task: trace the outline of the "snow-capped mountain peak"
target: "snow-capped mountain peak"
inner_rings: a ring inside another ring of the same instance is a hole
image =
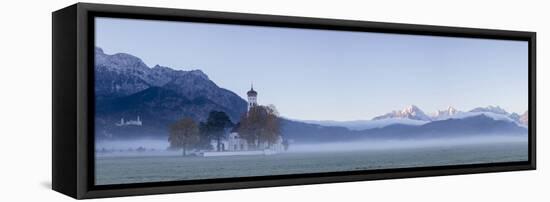
[[[445,109],[436,111],[432,118],[435,120],[439,120],[451,117],[457,115],[462,112],[451,106],[449,106]]]
[[[401,110],[396,110],[386,114],[373,118],[373,120],[378,120],[392,118],[403,118],[415,120],[427,121],[431,120],[430,117],[425,114],[421,109],[414,105],[410,105]]]
[[[505,110],[498,106],[490,106],[492,105],[485,107],[479,107],[471,110],[470,112],[489,112],[497,114],[505,115],[509,115],[509,113]]]
[[[451,106],[450,106],[446,109],[442,110],[438,110],[435,115],[436,117],[441,116],[451,116],[457,114],[459,111],[453,107]]]
[[[407,113],[415,113],[419,111],[421,111],[417,106],[413,105],[410,105],[406,107],[402,110],[402,112]]]

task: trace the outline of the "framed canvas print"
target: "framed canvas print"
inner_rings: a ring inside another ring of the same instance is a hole
[[[53,189],[76,198],[88,198],[321,183],[535,169],[535,32],[526,32],[280,16],[78,3],[53,13]]]

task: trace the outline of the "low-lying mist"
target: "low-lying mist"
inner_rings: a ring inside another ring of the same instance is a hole
[[[137,140],[104,140],[96,141],[95,145],[96,155],[105,156],[112,156],[110,155],[119,156],[164,156],[181,155],[181,152],[178,151],[168,150],[169,144],[168,140],[152,139],[139,139]]]
[[[370,150],[381,150],[404,149],[424,148],[435,147],[449,147],[467,145],[491,144],[527,142],[527,135],[508,136],[473,137],[451,138],[428,139],[416,140],[399,140],[395,139],[391,140],[386,140],[376,139],[347,142],[323,143],[319,143],[309,144],[305,143],[301,144],[300,143],[292,144],[289,149],[290,152],[326,152],[347,151]]]
[[[136,140],[105,140],[97,141],[96,144],[96,149],[104,149],[102,148],[108,149],[121,150],[136,149],[140,147],[147,148],[145,149],[161,150],[165,150],[168,148],[169,144],[170,143],[166,140],[152,139],[140,139]]]
[[[395,139],[391,140],[375,139],[369,139],[344,142],[324,143],[291,143],[287,152],[330,152],[347,151],[370,150],[414,149],[415,148],[446,147],[469,145],[488,144],[486,145],[505,143],[520,143],[524,142],[527,144],[527,135],[508,136],[494,136],[474,137],[449,138],[414,140],[401,140]],[[96,142],[96,154],[103,156],[115,155],[116,156],[166,156],[181,155],[181,150],[168,150],[169,144],[168,140],[154,139],[142,139],[138,140],[102,140]]]

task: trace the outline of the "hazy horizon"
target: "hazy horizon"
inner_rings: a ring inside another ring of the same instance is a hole
[[[149,66],[160,65],[182,70],[201,69],[220,87],[233,91],[245,100],[252,81],[260,104],[274,104],[283,117],[301,120],[327,120],[342,121],[365,120],[411,105],[416,105],[428,114],[452,106],[465,112],[477,107],[499,106],[507,111],[521,114],[527,110],[528,91],[527,42],[496,40],[354,32],[248,26],[140,20],[96,18],[96,46],[100,47],[108,54],[123,52],[139,57]]]
[[[317,150],[326,151],[351,150],[376,149],[397,148],[403,148],[435,146],[441,147],[445,146],[474,144],[497,143],[518,142],[523,142],[527,141],[526,136],[492,135],[494,136],[477,136],[455,137],[414,139],[370,139],[367,137],[363,139],[347,141],[324,142],[312,143],[298,143],[294,144],[290,147],[291,151],[313,151]],[[123,140],[103,140],[97,141],[95,146],[96,151],[101,151],[102,149],[113,150],[119,152],[126,152],[131,148],[133,153],[137,148],[142,147],[148,151],[157,152],[167,150],[169,150],[169,142],[164,139],[146,138],[139,138],[141,139]],[[177,150],[176,154],[181,155],[181,153]]]

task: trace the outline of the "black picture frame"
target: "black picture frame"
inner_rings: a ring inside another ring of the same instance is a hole
[[[187,192],[296,185],[417,177],[527,170],[536,170],[536,32],[530,32],[405,24],[282,16],[160,8],[80,3],[55,11],[52,15],[52,85],[53,89],[52,98],[53,119],[52,124],[52,189],[77,199],[122,196]],[[314,174],[304,174],[183,181],[111,185],[94,185],[94,83],[93,60],[94,46],[94,17],[109,17],[216,23],[318,29],[341,30],[422,35],[515,40],[528,42],[529,76],[529,113],[528,132],[529,160],[525,162],[498,163],[391,169],[379,170],[337,172]]]

